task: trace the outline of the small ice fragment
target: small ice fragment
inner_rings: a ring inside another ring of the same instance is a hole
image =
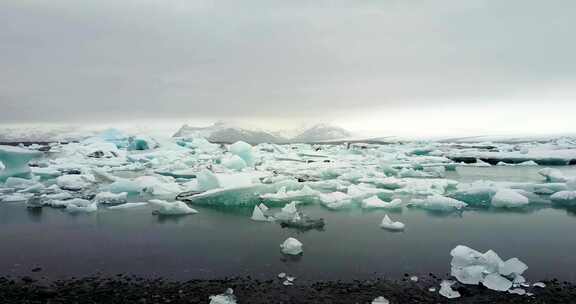
[[[260,205],[258,205],[254,207],[253,212],[251,218],[251,220],[258,221],[270,221],[270,218],[265,215]]]
[[[378,296],[380,297],[375,298],[372,302],[371,304],[388,304],[391,302],[382,296]]]
[[[402,222],[397,221],[397,222],[392,221],[388,216],[389,215],[385,215],[380,225],[381,228],[392,231],[399,231],[404,230],[405,226]]]
[[[301,242],[294,238],[291,237],[287,239],[280,246],[283,253],[285,254],[294,255],[298,255],[302,253],[303,252],[302,248],[303,244]]]
[[[142,206],[148,205],[148,203],[146,202],[132,202],[130,203],[126,203],[109,207],[108,209],[114,210],[121,209],[127,209]]]
[[[287,286],[291,286],[295,284],[294,283],[290,281],[286,280],[283,282],[283,285]]]
[[[278,278],[282,279],[286,277],[287,276],[286,273],[283,272],[278,274]]]
[[[517,288],[515,289],[511,289],[508,291],[510,294],[525,295],[526,293],[527,292],[523,289],[521,288]]]
[[[236,304],[236,298],[233,293],[233,290],[229,287],[223,294],[215,295],[209,297],[210,301],[210,304]]]
[[[291,276],[286,276],[286,280],[292,282],[296,279],[295,277]]]
[[[88,213],[93,212],[97,210],[97,204],[93,202],[86,200],[77,198],[67,201],[66,200],[67,204],[65,208],[65,211],[71,213]]]
[[[99,204],[103,204],[116,205],[123,204],[127,202],[127,199],[128,193],[126,192],[117,193],[117,194],[110,192],[100,192],[95,196],[94,201]]]
[[[428,289],[430,293],[431,292],[436,292],[436,288],[432,287]]]
[[[482,282],[484,286],[490,289],[498,291],[505,291],[509,290],[512,286],[512,282],[507,279],[496,273],[492,273],[492,274],[487,275]]]
[[[531,286],[536,287],[545,288],[546,286],[546,284],[542,282],[537,282],[535,283]]]
[[[180,201],[170,202],[158,199],[149,200],[150,204],[157,208],[154,212],[161,215],[181,215],[198,213],[198,211],[190,207],[185,203]]]
[[[454,282],[445,280],[443,280],[440,285],[440,288],[439,293],[443,296],[450,299],[455,298],[459,298],[461,294],[457,291],[453,290],[451,286],[455,283]]]
[[[395,199],[390,202],[386,202],[380,199],[375,195],[373,196],[363,200],[361,206],[362,208],[366,209],[370,209],[379,208],[388,209],[401,208],[402,206],[402,201],[399,199]]]
[[[419,278],[416,276],[412,276],[411,275],[410,280],[414,282],[418,282]]]

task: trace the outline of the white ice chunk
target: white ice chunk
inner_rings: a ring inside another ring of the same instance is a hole
[[[561,171],[557,169],[547,168],[542,168],[538,173],[544,177],[545,177],[547,182],[566,182],[570,180],[570,178],[566,177]]]
[[[13,194],[1,195],[0,198],[0,202],[10,203],[15,202],[19,202],[26,201],[34,195],[30,194],[20,193],[15,193]]]
[[[287,239],[280,246],[282,251],[284,254],[293,255],[298,255],[302,253],[303,252],[302,248],[303,244],[299,241],[296,239],[291,237]]]
[[[380,227],[387,230],[395,231],[399,231],[404,230],[405,226],[405,224],[401,222],[397,221],[396,222],[392,220],[387,216],[389,215],[385,215],[381,222]]]
[[[233,170],[241,170],[247,167],[247,165],[245,161],[237,155],[232,155],[232,156],[222,159],[222,165],[227,168]]]
[[[557,192],[550,196],[551,201],[557,204],[565,205],[570,206],[576,206],[576,191],[559,191],[561,192]]]
[[[77,199],[72,199],[68,201],[66,201],[66,204],[65,211],[71,213],[88,213],[97,211],[97,204],[93,202],[83,199],[75,198]]]
[[[443,296],[450,299],[454,298],[458,298],[461,296],[459,292],[452,289],[452,284],[453,286],[454,282],[445,280],[443,280],[440,285],[440,287],[439,294]]]
[[[380,296],[376,298],[370,303],[373,304],[388,304],[391,302],[385,298],[381,296]]]
[[[261,204],[254,207],[251,219],[255,221],[273,221],[273,218],[266,216],[265,213],[266,212],[268,208],[265,205]],[[262,208],[264,207],[265,209]]]
[[[253,149],[251,145],[247,143],[242,141],[239,141],[235,143],[231,145],[230,144],[229,150],[232,154],[236,155],[243,159],[248,166],[253,166],[255,162],[255,157],[253,151]]]
[[[4,168],[0,172],[0,181],[8,177],[13,176],[28,177],[30,170],[28,163],[32,160],[40,157],[43,154],[40,152],[12,146],[0,145],[0,160],[2,163]]]
[[[81,190],[90,186],[93,181],[94,181],[92,177],[85,175],[76,174],[67,175],[59,176],[56,180],[57,185],[62,189],[66,190],[77,191]]]
[[[526,293],[527,292],[523,289],[521,288],[517,288],[515,289],[511,289],[507,291],[511,294],[521,295],[525,295]]]
[[[220,183],[216,175],[209,170],[205,169],[204,169],[197,174],[198,186],[201,191],[205,191],[220,188]]]
[[[155,213],[162,215],[178,215],[193,214],[198,213],[198,211],[190,207],[185,203],[180,201],[169,202],[162,200],[154,199],[149,201],[149,203],[156,208]]]
[[[493,207],[499,207],[510,208],[521,207],[525,205],[529,204],[529,199],[516,191],[509,189],[499,189],[496,193],[492,199],[491,203]]]
[[[130,203],[126,203],[109,207],[108,209],[116,210],[121,209],[128,209],[143,206],[145,206],[149,204],[146,202],[132,202]]]
[[[94,201],[99,204],[105,204],[116,205],[123,204],[127,202],[127,197],[128,193],[124,192],[116,194],[111,192],[100,192],[95,196]]]
[[[542,282],[537,282],[531,285],[534,287],[545,288],[546,286],[546,284]]]
[[[210,301],[210,303],[208,304],[236,304],[236,298],[233,293],[233,290],[229,287],[223,294],[215,295],[209,297]]]
[[[499,269],[499,273],[506,276],[514,274],[522,275],[528,268],[528,266],[517,258],[512,258],[500,264]]]
[[[423,199],[413,199],[410,203],[410,205],[429,210],[442,211],[446,211],[459,210],[467,206],[467,204],[458,200],[443,196],[439,195],[433,195]]]
[[[482,282],[483,285],[488,288],[493,290],[500,291],[505,291],[509,290],[512,286],[512,282],[504,277],[497,273],[487,274],[486,276]]]
[[[394,209],[401,208],[403,205],[402,200],[398,199],[395,199],[389,202],[386,202],[380,199],[376,196],[372,196],[362,201],[361,207],[365,209],[373,209],[377,208],[390,209]]]

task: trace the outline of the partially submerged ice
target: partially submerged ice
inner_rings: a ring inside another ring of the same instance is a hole
[[[452,284],[453,286],[454,282],[446,280],[443,280],[440,285],[440,287],[439,294],[449,299],[458,298],[461,296],[459,292],[452,289]]]
[[[512,288],[515,282],[520,282],[524,280],[522,274],[527,270],[528,266],[518,259],[514,258],[504,261],[492,250],[482,253],[468,247],[461,245],[457,245],[450,253],[452,257],[451,266],[451,273],[460,283],[476,285],[481,284],[490,289],[498,291],[507,291]]]
[[[280,246],[282,253],[289,255],[298,255],[303,253],[303,249],[302,248],[303,244],[301,242],[294,238],[290,237],[291,238],[286,239]]]
[[[185,203],[180,201],[170,202],[165,201],[157,199],[152,200],[148,201],[155,209],[155,213],[161,215],[181,215],[194,214],[199,212],[192,208]]]
[[[409,204],[416,207],[433,211],[451,211],[460,210],[467,206],[467,204],[461,201],[452,198],[439,195],[433,195],[423,199],[413,199]]]
[[[529,199],[516,191],[509,189],[499,189],[495,194],[491,201],[491,205],[494,207],[513,208],[521,207],[525,205],[529,204]]]
[[[385,215],[381,222],[380,227],[387,230],[394,231],[401,231],[405,229],[405,224],[401,222],[391,220],[388,215]]]
[[[382,296],[380,296],[376,298],[370,303],[373,304],[388,304],[391,302]]]
[[[36,159],[42,156],[41,152],[26,149],[12,146],[0,145],[0,161],[2,165],[0,169],[0,181],[4,180],[9,177],[13,176],[22,177],[29,177],[31,172],[30,168],[28,164],[31,160]]]

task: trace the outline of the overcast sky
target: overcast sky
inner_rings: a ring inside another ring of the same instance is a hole
[[[498,0],[489,1],[469,0],[419,1],[401,0],[331,1],[281,0],[212,1],[206,0],[1,0],[0,5],[0,122],[5,124],[26,123],[116,123],[131,121],[168,121],[173,123],[218,120],[239,120],[272,127],[287,127],[304,122],[329,121],[354,129],[392,132],[573,132],[576,112],[576,1]]]

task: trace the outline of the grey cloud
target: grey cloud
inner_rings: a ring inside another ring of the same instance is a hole
[[[7,0],[0,4],[0,122],[45,121],[101,121],[134,118],[172,117],[185,118],[204,117],[279,116],[286,117],[319,116],[345,112],[351,108],[367,108],[386,105],[392,108],[438,105],[459,105],[481,101],[488,104],[497,98],[552,88],[559,82],[567,89],[576,82],[576,62],[571,59],[576,50],[571,31],[576,28],[575,3],[570,1],[543,2],[537,1],[368,1],[243,1],[203,1],[161,0],[39,1]],[[525,102],[537,103],[542,101],[526,93]],[[562,96],[576,98],[576,91],[567,91]]]

